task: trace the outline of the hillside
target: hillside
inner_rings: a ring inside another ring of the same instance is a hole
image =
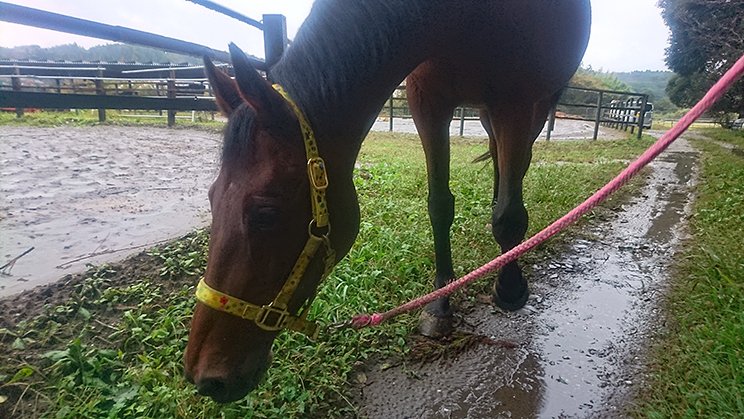
[[[644,71],[622,72],[612,73],[614,77],[628,86],[634,91],[649,94],[649,99],[655,103],[666,103],[668,99],[665,89],[669,80],[674,74],[670,71],[651,71],[648,70]]]
[[[166,52],[152,48],[116,43],[96,46],[87,49],[75,44],[67,44],[46,48],[42,48],[37,45],[20,46],[11,48],[0,47],[0,59],[70,61],[88,61],[158,63],[183,63],[198,64],[202,62],[200,58]]]

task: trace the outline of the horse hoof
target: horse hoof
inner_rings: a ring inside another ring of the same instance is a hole
[[[498,291],[494,292],[492,295],[492,300],[495,305],[500,308],[507,311],[514,311],[518,310],[523,307],[524,307],[529,297],[529,289],[525,288],[524,292],[520,297],[515,300],[511,301],[507,301],[500,298]]]
[[[427,337],[436,339],[448,336],[453,332],[453,316],[450,314],[444,317],[438,317],[425,310],[421,312],[419,319],[419,324],[418,328],[420,334]]]

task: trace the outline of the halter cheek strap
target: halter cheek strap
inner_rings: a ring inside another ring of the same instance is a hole
[[[308,267],[322,245],[325,251],[323,279],[329,274],[335,263],[335,254],[329,239],[331,227],[325,192],[329,184],[325,164],[319,153],[315,137],[309,123],[300,109],[280,85],[274,84],[273,88],[282,95],[293,110],[300,124],[307,158],[307,172],[311,194],[311,204],[313,217],[308,227],[308,239],[283,287],[271,303],[261,306],[256,305],[224,293],[209,286],[202,277],[195,292],[197,300],[216,310],[225,312],[247,320],[252,320],[261,328],[268,331],[278,331],[284,328],[302,333],[316,339],[319,325],[306,319],[311,304],[314,296],[308,299],[298,315],[289,312],[288,305]]]

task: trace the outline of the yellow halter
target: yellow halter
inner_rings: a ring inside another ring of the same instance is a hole
[[[259,306],[228,295],[209,286],[202,277],[196,289],[196,298],[209,307],[249,320],[253,320],[261,328],[268,331],[278,331],[284,328],[303,333],[314,339],[318,336],[318,327],[316,323],[305,320],[314,296],[305,303],[299,314],[295,315],[289,312],[288,305],[308,266],[322,244],[325,248],[324,271],[321,280],[329,274],[335,263],[335,254],[329,239],[331,227],[325,193],[328,186],[328,180],[325,164],[319,153],[315,137],[308,121],[297,105],[280,85],[276,84],[272,87],[281,94],[296,114],[300,124],[307,157],[307,172],[310,185],[313,218],[308,227],[308,239],[284,285],[272,302],[266,305]]]

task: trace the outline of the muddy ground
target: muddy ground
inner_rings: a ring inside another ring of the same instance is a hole
[[[526,268],[534,281],[528,307],[516,313],[500,313],[484,302],[461,308],[459,332],[482,337],[473,349],[434,361],[388,360],[366,367],[355,400],[361,416],[372,418],[438,417],[449,418],[518,417],[623,417],[643,379],[644,354],[661,321],[657,308],[665,288],[670,258],[684,233],[685,219],[695,178],[697,154],[682,140],[653,164],[646,185],[639,194],[604,219],[591,222],[588,238],[569,244],[561,258],[542,261]],[[0,263],[34,246],[35,250],[17,261],[10,274],[0,276],[0,295],[12,295],[36,285],[65,279],[12,297],[27,307],[40,307],[59,298],[80,278],[64,274],[83,270],[86,263],[120,260],[156,242],[176,237],[208,221],[206,191],[217,170],[220,134],[197,131],[105,126],[80,128],[0,127]],[[155,269],[151,257],[141,255],[123,262],[135,269]],[[584,137],[591,127],[558,124],[558,137],[578,130]],[[1,303],[3,317],[10,315],[10,307],[19,307],[8,300]]]
[[[611,216],[590,223],[590,238],[572,242],[559,259],[545,260],[530,267],[531,277],[536,278],[528,305],[515,314],[496,311],[490,304],[478,304],[462,311],[459,332],[481,335],[485,343],[459,355],[422,363],[408,360],[380,363],[363,370],[364,384],[359,388],[357,401],[362,416],[370,418],[500,418],[625,417],[632,408],[634,396],[645,380],[643,366],[649,342],[658,334],[662,320],[657,309],[667,285],[669,264],[685,232],[685,223],[696,178],[697,156],[686,141],[680,140],[652,164],[646,185],[637,196],[613,211]]]
[[[83,271],[87,265],[119,260],[159,242],[180,236],[197,227],[206,225],[209,219],[207,191],[218,169],[221,137],[217,132],[130,126],[57,127],[52,128],[5,126],[0,128],[0,266],[32,248],[0,277],[0,298],[58,280],[65,275]]]

